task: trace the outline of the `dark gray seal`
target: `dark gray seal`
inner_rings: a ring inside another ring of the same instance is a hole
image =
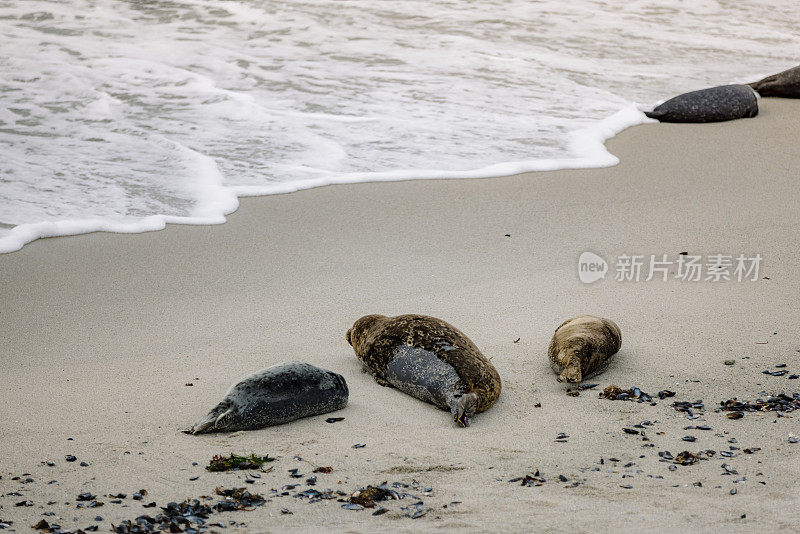
[[[185,432],[191,434],[253,430],[285,423],[302,418],[339,410],[347,405],[349,391],[345,380],[341,375],[301,362],[290,362],[276,365],[247,376],[232,386],[228,391],[222,401],[203,418]]]
[[[748,85],[755,90],[763,97],[771,97],[800,98],[800,65],[767,77],[757,82]]]
[[[395,317],[368,315],[357,320],[345,336],[353,348],[356,356],[380,385],[394,387],[412,396],[450,412],[455,422],[466,428],[475,414],[489,409],[496,401],[501,391],[500,377],[493,365],[465,335],[450,324],[432,317],[420,315],[403,315]]]
[[[687,123],[701,123],[716,122],[755,117],[758,113],[758,105],[757,98],[752,88],[746,85],[725,85],[686,93],[675,97],[663,103],[650,112],[644,112],[648,117],[656,119],[662,122]]]
[[[570,319],[561,324],[555,331],[548,350],[549,359],[553,370],[558,375],[558,382],[578,383],[587,378],[597,375],[606,369],[613,355],[617,353],[621,346],[621,332],[617,324],[611,320],[589,315],[585,315]]]

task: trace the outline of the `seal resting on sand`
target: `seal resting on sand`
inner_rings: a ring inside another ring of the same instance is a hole
[[[773,97],[800,98],[800,65],[767,77],[757,82],[748,85],[755,90],[763,97]]]
[[[621,346],[621,333],[617,324],[610,320],[589,315],[584,315],[567,320],[557,328],[550,343],[548,353],[552,369],[558,375],[558,381],[576,383],[600,373],[605,370],[614,354],[618,352]]]
[[[756,96],[752,88],[746,85],[725,85],[686,93],[675,97],[663,103],[650,112],[644,112],[649,117],[664,122],[689,123],[701,123],[716,122],[755,117],[758,113],[758,104]]]
[[[450,412],[455,422],[466,428],[475,414],[487,410],[494,404],[501,392],[501,380],[495,368],[473,343],[460,331],[446,322],[433,317],[418,315],[402,315],[394,317],[367,315],[357,320],[347,332],[346,337],[357,357],[380,385],[394,387],[412,396]]]
[[[183,432],[191,434],[253,430],[281,424],[305,417],[317,415],[342,409],[347,405],[349,391],[345,380],[341,375],[301,362],[290,362],[276,365],[249,375],[232,386],[220,403],[198,422]]]

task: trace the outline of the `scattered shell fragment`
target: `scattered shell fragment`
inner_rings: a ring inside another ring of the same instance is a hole
[[[737,471],[728,464],[724,462],[721,466],[721,467],[727,474],[731,474],[733,475],[738,474],[738,471]]]

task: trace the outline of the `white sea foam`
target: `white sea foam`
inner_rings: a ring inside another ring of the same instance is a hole
[[[797,64],[799,11],[794,0],[691,0],[572,0],[407,0],[400,2],[373,0],[150,0],[0,0],[0,252],[14,251],[35,238],[95,231],[138,232],[163,228],[166,223],[217,224],[238,206],[237,196],[283,193],[326,184],[386,180],[486,177],[557,168],[606,166],[617,163],[602,142],[626,127],[644,120],[635,103],[649,103],[704,86],[747,81]]]

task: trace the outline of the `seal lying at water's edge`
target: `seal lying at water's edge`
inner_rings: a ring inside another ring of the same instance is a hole
[[[453,326],[437,318],[420,315],[402,315],[394,317],[367,315],[356,321],[346,336],[357,357],[380,385],[394,387],[412,396],[450,412],[455,422],[464,427],[469,426],[473,416],[488,409],[494,404],[501,392],[500,377],[493,365],[465,335]]]
[[[751,83],[748,85],[755,90],[763,97],[773,97],[800,98],[800,65],[767,77],[757,82]]]
[[[618,352],[621,346],[621,332],[617,324],[610,320],[589,315],[585,315],[570,319],[561,324],[556,330],[549,346],[548,353],[552,369],[558,375],[558,381],[576,383],[600,373],[605,370],[614,354]]]
[[[184,432],[191,434],[253,430],[281,424],[305,417],[331,412],[344,408],[347,404],[349,391],[345,380],[341,375],[301,362],[290,362],[276,365],[249,375],[232,386],[228,391],[222,401],[203,418]]]
[[[686,93],[673,98],[656,107],[653,111],[644,113],[649,117],[664,122],[689,123],[701,123],[716,122],[755,117],[758,113],[758,104],[756,96],[752,88],[746,85],[725,85]]]

